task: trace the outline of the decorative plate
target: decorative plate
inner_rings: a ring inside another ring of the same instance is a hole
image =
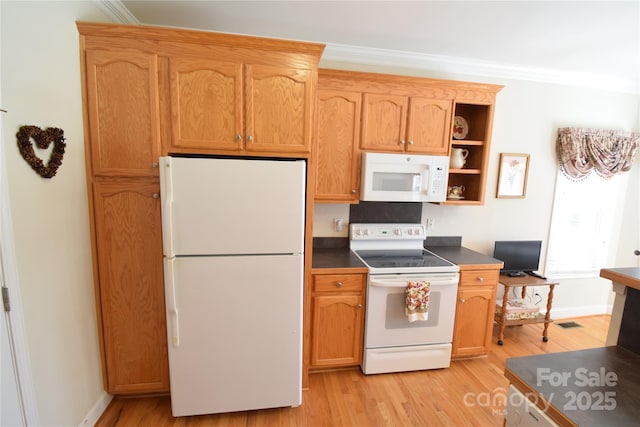
[[[458,139],[463,139],[467,137],[468,131],[468,123],[463,117],[459,116],[455,116],[453,126],[453,138]]]

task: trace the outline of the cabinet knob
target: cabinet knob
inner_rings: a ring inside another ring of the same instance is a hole
[[[242,139],[241,135],[237,134],[235,137],[236,140],[239,141]]]
[[[401,140],[400,143],[402,145],[406,144],[405,143],[405,140]]]
[[[154,169],[159,167],[159,163],[157,162],[153,162],[151,166],[153,167],[151,168],[155,168]]]
[[[351,191],[352,194],[355,194],[356,192],[355,188],[354,190],[353,188]]]
[[[479,277],[476,279],[480,282],[483,282],[484,280],[484,278],[483,277]]]
[[[253,139],[252,135],[249,135],[246,137],[247,141],[252,142],[253,140]]]
[[[360,309],[364,306],[361,304],[357,304],[356,308],[357,307],[359,309]]]
[[[460,303],[464,303],[465,301],[465,299],[464,298],[460,298],[459,301]]]
[[[411,139],[408,143],[410,144],[408,145],[413,145],[414,143],[413,139],[412,141]]]
[[[153,193],[152,197],[154,198],[152,199],[158,199],[160,197],[159,193]]]
[[[336,285],[336,287],[341,288],[343,285],[343,283],[341,282],[337,282]]]

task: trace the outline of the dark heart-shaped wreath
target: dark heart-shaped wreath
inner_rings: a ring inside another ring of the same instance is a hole
[[[43,130],[36,126],[21,126],[16,136],[20,153],[27,163],[41,176],[45,178],[51,178],[56,175],[57,170],[62,163],[66,145],[63,130],[58,128],[47,128]],[[31,140],[32,138],[39,149],[47,149],[52,142],[53,148],[47,165],[45,166],[42,160],[36,156]]]

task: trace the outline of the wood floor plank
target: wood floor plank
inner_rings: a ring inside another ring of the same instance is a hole
[[[542,325],[513,326],[505,329],[504,346],[497,346],[497,328],[495,328],[490,354],[486,357],[453,361],[450,367],[445,369],[365,376],[359,369],[332,371],[310,374],[309,389],[303,392],[303,404],[297,408],[283,408],[175,418],[171,416],[170,396],[158,396],[138,398],[115,397],[96,425],[98,427],[158,426],[165,427],[192,427],[241,426],[253,427],[288,426],[374,426],[501,426],[504,418],[504,403],[508,382],[503,374],[506,358],[537,354],[541,354],[584,349],[604,346],[610,316],[602,315],[562,320],[578,322],[583,327],[564,329],[554,323],[549,326],[549,343],[542,342]]]

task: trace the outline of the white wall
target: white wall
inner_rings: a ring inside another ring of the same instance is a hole
[[[640,130],[640,96],[550,84],[472,76],[467,76],[400,69],[321,62],[321,67],[388,73],[411,74],[419,76],[500,84],[505,86],[497,97],[485,201],[484,206],[442,206],[430,204],[423,204],[423,222],[428,218],[433,218],[435,226],[428,234],[436,236],[462,235],[464,246],[482,253],[492,255],[494,240],[543,240],[542,270],[546,251],[558,163],[555,151],[555,141],[558,128],[571,126],[636,131]],[[618,211],[620,228],[615,231],[619,244],[613,248],[608,267],[634,266],[638,259],[631,254],[640,244],[640,212],[638,198],[640,191],[640,155],[631,170],[625,177],[623,193],[628,195]],[[612,289],[608,280],[595,279],[565,280],[555,290],[553,316],[566,317],[606,312]],[[495,199],[500,152],[531,154],[526,199]],[[341,234],[332,230],[333,218],[341,217],[348,221],[349,205],[315,204],[314,237],[347,236],[347,226]]]
[[[4,120],[4,136],[10,201],[13,221],[19,284],[21,293],[39,425],[54,426],[82,425],[85,418],[104,397],[97,335],[85,173],[78,33],[75,26],[75,20],[108,21],[92,1],[35,2],[29,1],[1,1],[2,79],[3,107],[8,110]],[[15,134],[21,125],[63,128],[66,139],[66,151],[63,163],[54,179],[45,179],[38,176],[21,157],[17,148]]]
[[[36,2],[3,0],[1,18],[3,107],[9,111],[4,120],[8,180],[13,219],[18,271],[39,420],[42,425],[78,425],[103,397],[95,315],[85,177],[78,39],[75,20],[109,21],[91,1]],[[496,238],[547,238],[556,162],[553,153],[554,130],[560,126],[588,126],[638,130],[638,97],[516,81],[500,81],[461,76],[436,74],[432,77],[482,81],[507,85],[498,97],[486,205],[481,207],[424,206],[424,215],[435,219],[434,235],[463,235],[465,246],[489,254]],[[63,164],[54,178],[48,181],[36,175],[21,158],[15,144],[15,134],[21,125],[54,126],[65,130],[67,148]],[[494,198],[498,152],[530,152],[532,157],[527,196],[525,200],[499,200]],[[634,249],[638,242],[627,241],[629,229],[638,232],[638,165],[635,165],[634,186],[623,210],[625,233],[621,234],[621,248]],[[337,215],[348,219],[348,205],[316,205],[315,236],[330,236],[331,219]],[[558,296],[558,306],[570,306],[574,291],[581,291],[581,284],[563,284],[560,288],[566,294]],[[608,286],[597,283],[585,295],[592,295]],[[368,69],[372,71],[409,73],[407,70]],[[601,304],[601,298],[596,296],[590,299]]]

